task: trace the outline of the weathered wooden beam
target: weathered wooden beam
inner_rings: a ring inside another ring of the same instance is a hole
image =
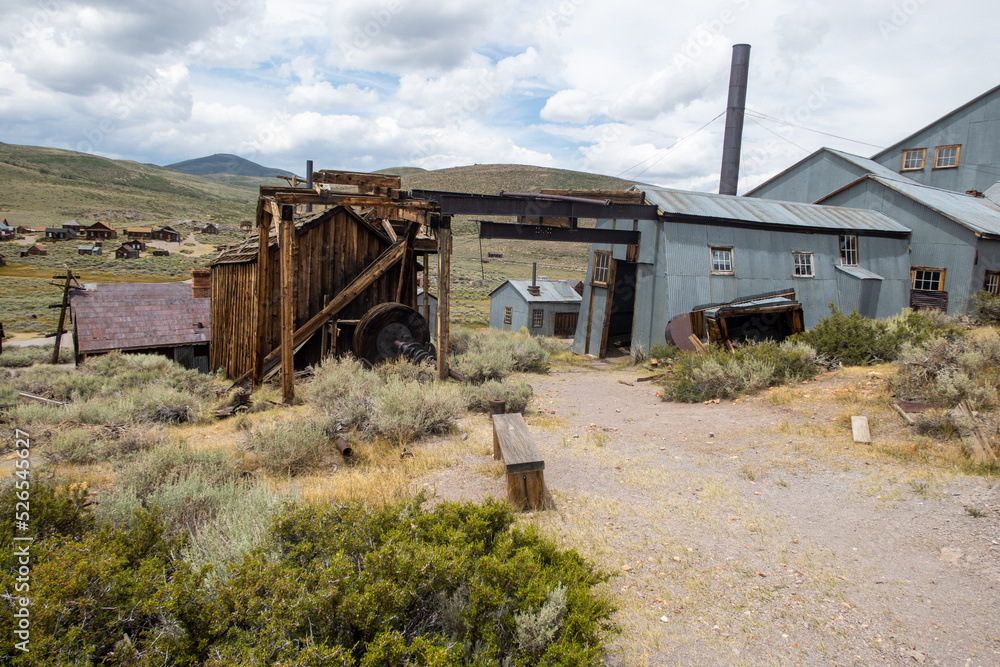
[[[259,241],[257,264],[257,305],[252,374],[254,384],[259,385],[263,379],[263,360],[268,351],[267,327],[270,311],[270,264],[268,254],[270,229],[273,215],[264,199],[258,199],[257,222]]]
[[[402,260],[400,272],[395,298],[396,303],[403,303],[404,291],[407,284],[408,275],[415,261],[413,249],[413,242],[419,229],[419,224],[414,223],[410,223],[404,235],[404,240],[406,247]]]
[[[320,327],[337,314],[376,280],[400,260],[406,248],[404,243],[398,241],[376,259],[367,269],[360,274],[343,290],[330,301],[329,305],[315,315],[307,322],[294,332],[293,344],[296,348],[318,331]],[[265,366],[280,356],[281,347],[267,354],[264,360]]]
[[[67,272],[66,276],[59,320],[54,343],[54,350],[51,364],[57,364],[59,356],[62,335],[64,330],[66,314],[69,302],[69,291],[74,278],[71,270],[67,268]]]
[[[272,194],[276,201],[280,204],[289,204],[293,205],[310,204],[333,206],[339,205],[346,206],[367,207],[384,206],[390,199],[375,196],[324,191],[320,193],[303,190],[293,191],[289,189]],[[402,209],[423,210],[437,210],[436,203],[420,200],[393,201],[392,205]]]
[[[379,187],[401,189],[401,176],[330,170],[321,170],[313,173],[313,182],[318,183],[336,185],[349,185],[361,187]]]
[[[439,380],[443,382],[449,378],[449,341],[450,331],[449,327],[450,307],[450,260],[452,249],[451,216],[441,216],[441,221],[437,230],[439,267],[438,268],[438,289],[437,324],[438,346],[437,352]]]
[[[290,404],[294,399],[294,365],[293,361],[294,349],[294,255],[294,206],[284,205],[281,212],[280,242],[281,260],[281,294],[282,316],[281,336],[282,386],[283,403]]]

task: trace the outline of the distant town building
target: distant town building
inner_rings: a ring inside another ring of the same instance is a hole
[[[57,228],[45,228],[45,237],[54,241],[66,240],[71,239],[76,237],[76,232],[71,229],[61,227]]]
[[[152,239],[157,240],[179,243],[181,242],[181,234],[170,226],[164,226],[152,232]]]
[[[572,337],[576,329],[582,298],[565,281],[538,279],[534,284],[529,280],[507,280],[490,293],[490,328],[517,331],[524,326],[533,336]]]
[[[25,250],[21,251],[20,254],[21,257],[38,256],[43,256],[47,255],[47,250],[41,245],[36,243]]]
[[[78,255],[94,256],[98,256],[102,255],[102,249],[100,246],[88,244],[78,246]]]
[[[124,230],[128,239],[144,240],[152,238],[152,228],[148,227],[129,227]]]
[[[140,255],[139,249],[132,245],[122,244],[115,250],[115,257],[118,259],[137,259]]]
[[[103,239],[114,239],[118,237],[118,232],[105,223],[99,221],[88,227],[84,230],[85,235],[88,240]]]

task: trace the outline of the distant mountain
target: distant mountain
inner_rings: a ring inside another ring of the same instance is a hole
[[[291,177],[294,173],[280,169],[265,167],[247,159],[231,154],[215,154],[210,156],[182,161],[165,166],[167,168],[193,175],[203,176],[218,174],[223,174],[261,178],[274,178],[278,175]]]

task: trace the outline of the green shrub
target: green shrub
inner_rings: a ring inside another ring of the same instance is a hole
[[[981,290],[972,296],[970,306],[970,311],[978,322],[982,324],[990,324],[995,325],[1000,324],[1000,295]]]
[[[798,334],[793,338],[812,346],[821,357],[852,366],[895,360],[905,343],[920,344],[935,336],[958,336],[964,333],[945,316],[935,311],[923,312],[905,311],[900,315],[884,320],[874,320],[853,312],[849,315],[845,315],[830,303],[831,315],[824,318],[811,330]]]
[[[47,364],[51,362],[54,349],[54,344],[23,346],[24,347],[8,345],[4,346],[3,352],[0,356],[0,368],[18,368],[29,367],[35,364]],[[72,346],[61,345],[59,363],[65,364],[73,362],[73,351]]]
[[[437,377],[425,367],[417,367],[404,361],[382,364],[373,370],[367,369],[358,361],[348,358],[325,360],[314,372],[313,380],[303,387],[303,394],[318,405],[334,423],[348,429],[357,429],[369,435],[386,437],[404,443],[429,434],[447,431],[463,413],[459,389],[453,383],[441,384],[432,378]]]
[[[0,652],[15,656],[13,664],[115,664],[204,665],[259,664],[308,665],[591,665],[601,660],[613,606],[593,588],[607,579],[575,552],[560,550],[533,527],[520,527],[511,508],[504,503],[470,504],[442,503],[429,512],[422,509],[423,496],[409,503],[372,509],[359,504],[331,508],[290,506],[268,529],[265,544],[230,562],[228,578],[212,578],[208,567],[199,568],[177,557],[188,550],[182,538],[169,538],[157,510],[138,510],[126,527],[109,526],[72,536],[51,535],[33,546],[31,654],[15,652],[10,632],[0,638]],[[0,597],[0,619],[10,628],[13,599]],[[6,568],[0,574],[4,587],[9,587],[14,575]]]
[[[243,448],[253,454],[255,463],[271,474],[295,475],[317,467],[325,456],[334,446],[322,426],[315,423],[298,420],[294,422],[261,423],[253,425],[245,437]]]
[[[489,380],[480,385],[467,384],[463,390],[469,411],[484,413],[490,413],[489,399],[506,401],[506,409],[507,413],[524,412],[533,394],[533,387],[522,381],[516,381],[508,378],[499,381],[495,380]]]
[[[975,334],[956,338],[935,338],[921,345],[905,345],[897,361],[898,372],[890,381],[896,395],[906,399],[927,401],[943,407],[953,407],[962,400],[968,400],[975,410],[991,409],[997,405],[997,392],[1000,387],[1000,335],[993,328]]]
[[[547,372],[549,355],[539,340],[528,335],[492,329],[474,331],[463,351],[461,347],[455,349],[450,360],[450,365],[474,383],[479,384],[487,380],[499,380],[514,372]]]
[[[671,376],[665,385],[664,400],[683,402],[696,402],[718,398],[728,398],[758,392],[769,387],[814,377],[820,371],[815,350],[801,342],[785,341],[780,344],[765,342],[745,345],[731,353],[718,346],[712,346],[705,355],[692,352],[679,352],[672,363]]]

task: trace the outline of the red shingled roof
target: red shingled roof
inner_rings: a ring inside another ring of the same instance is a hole
[[[185,283],[135,283],[131,284],[100,284],[86,291],[74,291],[71,296],[71,309],[79,353],[91,353],[135,349],[166,347],[209,343],[210,337],[210,298],[192,298],[192,285]]]

